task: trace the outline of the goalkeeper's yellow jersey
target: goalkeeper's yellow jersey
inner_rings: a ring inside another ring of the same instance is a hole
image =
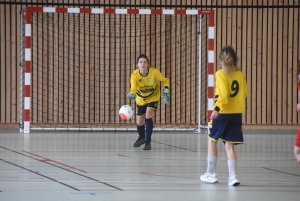
[[[169,79],[164,76],[159,70],[154,67],[149,67],[148,69],[148,73],[146,76],[142,76],[139,71],[139,69],[136,69],[131,75],[130,84],[131,82],[130,94],[132,94],[136,95],[136,103],[139,105],[144,105],[150,102],[155,102],[159,101],[161,95],[160,92],[159,82],[162,82],[163,87],[167,87],[170,88],[169,83]]]
[[[216,106],[220,108],[219,114],[230,114],[243,113],[245,110],[245,100],[248,94],[248,90],[246,80],[244,74],[239,70],[233,71],[231,75],[231,76],[226,75],[223,69],[219,70],[215,73],[216,84],[215,93],[215,102],[214,109]]]

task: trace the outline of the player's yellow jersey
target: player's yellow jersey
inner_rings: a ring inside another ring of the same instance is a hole
[[[159,70],[154,67],[150,67],[147,69],[149,69],[148,73],[146,76],[142,76],[139,71],[139,69],[136,69],[131,75],[130,84],[131,82],[130,94],[132,94],[136,95],[136,103],[139,105],[144,105],[150,102],[155,102],[159,101],[161,95],[160,92],[159,82],[162,82],[163,87],[169,87],[170,89],[169,83],[169,79],[164,76]]]
[[[220,108],[219,114],[230,114],[243,113],[245,110],[245,100],[248,94],[248,90],[246,80],[244,74],[239,70],[233,71],[231,75],[231,76],[226,75],[223,69],[219,70],[215,73],[216,79],[215,98],[215,102],[214,109],[216,106]]]

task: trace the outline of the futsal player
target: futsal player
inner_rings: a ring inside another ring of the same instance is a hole
[[[208,136],[208,144],[207,167],[207,172],[199,177],[202,182],[214,183],[218,182],[216,171],[217,158],[218,154],[217,147],[217,143],[219,139],[224,142],[228,160],[228,170],[229,172],[228,185],[233,186],[238,186],[240,183],[236,176],[237,162],[237,155],[233,145],[243,144],[242,121],[242,114],[245,110],[245,100],[248,94],[246,79],[241,70],[237,68],[237,56],[234,50],[231,46],[226,46],[221,50],[219,58],[221,62],[221,69],[215,73],[215,100],[214,109],[210,117],[211,123],[210,133]]]
[[[161,82],[163,86],[164,98],[164,103],[169,105],[169,89],[170,85],[169,83],[169,79],[164,76],[157,68],[149,66],[149,60],[147,56],[142,53],[137,59],[137,68],[131,75],[130,81],[131,87],[129,93],[126,94],[127,98],[131,99],[135,99],[137,107],[136,111],[137,129],[139,136],[135,143],[134,142],[133,147],[139,147],[145,143],[143,150],[151,150],[151,139],[153,128],[154,127],[152,118],[154,117],[155,112],[157,109],[157,105],[159,101],[161,96],[159,82]],[[146,131],[144,130],[146,126]]]

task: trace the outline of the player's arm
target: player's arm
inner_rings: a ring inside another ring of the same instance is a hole
[[[164,76],[161,72],[157,70],[157,80],[161,82],[163,86],[163,88],[170,88],[170,86],[169,79]]]
[[[129,93],[135,95],[136,95],[137,89],[137,80],[136,76],[132,74],[130,79],[130,83],[131,85]]]
[[[228,102],[228,97],[229,91],[226,84],[226,78],[222,76],[221,77],[219,73],[216,73],[216,88],[217,88],[219,93],[215,100],[214,110],[216,110],[218,112],[223,109],[223,105],[227,104]]]
[[[164,96],[163,95],[164,99],[164,103],[166,104],[169,104],[170,102],[170,92],[169,88],[170,86],[169,79],[164,76],[160,71],[157,71],[157,78],[161,83],[162,81]]]
[[[137,79],[135,75],[133,74],[132,73],[130,80],[130,91],[127,93],[126,94],[127,98],[131,99],[135,99],[137,90]]]
[[[248,88],[245,76],[243,74],[243,78],[244,84],[243,83],[244,89],[244,98],[246,99],[248,95]]]

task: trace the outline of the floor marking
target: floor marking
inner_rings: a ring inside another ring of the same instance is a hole
[[[268,168],[264,167],[261,168],[265,169],[277,172],[286,174],[295,176],[300,177],[300,175],[290,173],[281,171]]]
[[[114,192],[84,192],[80,191],[82,192],[70,192],[70,194],[79,194],[77,195],[84,194],[96,195],[99,194],[111,194]]]
[[[80,190],[76,188],[66,184],[58,181],[54,179],[47,176],[41,174],[35,171],[33,171],[24,167],[18,165],[5,160],[0,158],[1,161],[2,159],[2,161],[10,164],[14,166],[16,166],[22,169],[24,169],[28,171],[43,177],[53,181],[61,184],[68,187],[73,189],[77,191],[81,191]]]
[[[194,152],[198,152],[197,151],[189,149],[184,148],[171,145],[169,145],[167,144],[154,141],[150,141],[158,144],[162,144],[163,145],[172,147],[185,150]]]
[[[142,174],[154,176],[167,177],[178,178],[182,178],[195,179],[199,179],[197,178],[187,177],[173,176],[164,175],[154,174],[144,172],[140,172],[140,174]]]
[[[30,158],[38,161],[43,162],[45,163],[53,166],[67,171],[72,173],[86,178],[102,184],[107,186],[111,187],[120,191],[122,191],[124,190],[117,187],[111,185],[104,182],[102,182],[93,178],[87,176],[79,173],[77,172],[75,172],[69,169],[63,168],[65,167],[58,166],[54,164],[43,161],[40,160],[31,156],[15,151],[8,148],[6,148],[2,146],[0,146],[0,148],[16,153]]]
[[[40,158],[42,158],[42,160],[40,161],[45,162],[51,162],[56,163],[60,165],[65,166],[69,168],[77,170],[81,172],[87,173],[86,171],[78,169],[72,166],[67,165],[57,161],[55,161],[51,159],[42,157],[42,156],[35,154],[34,153],[23,150],[21,150],[21,151],[34,156]]]
[[[116,154],[119,156],[123,157],[127,157],[132,158],[130,156],[126,156],[121,154]]]

